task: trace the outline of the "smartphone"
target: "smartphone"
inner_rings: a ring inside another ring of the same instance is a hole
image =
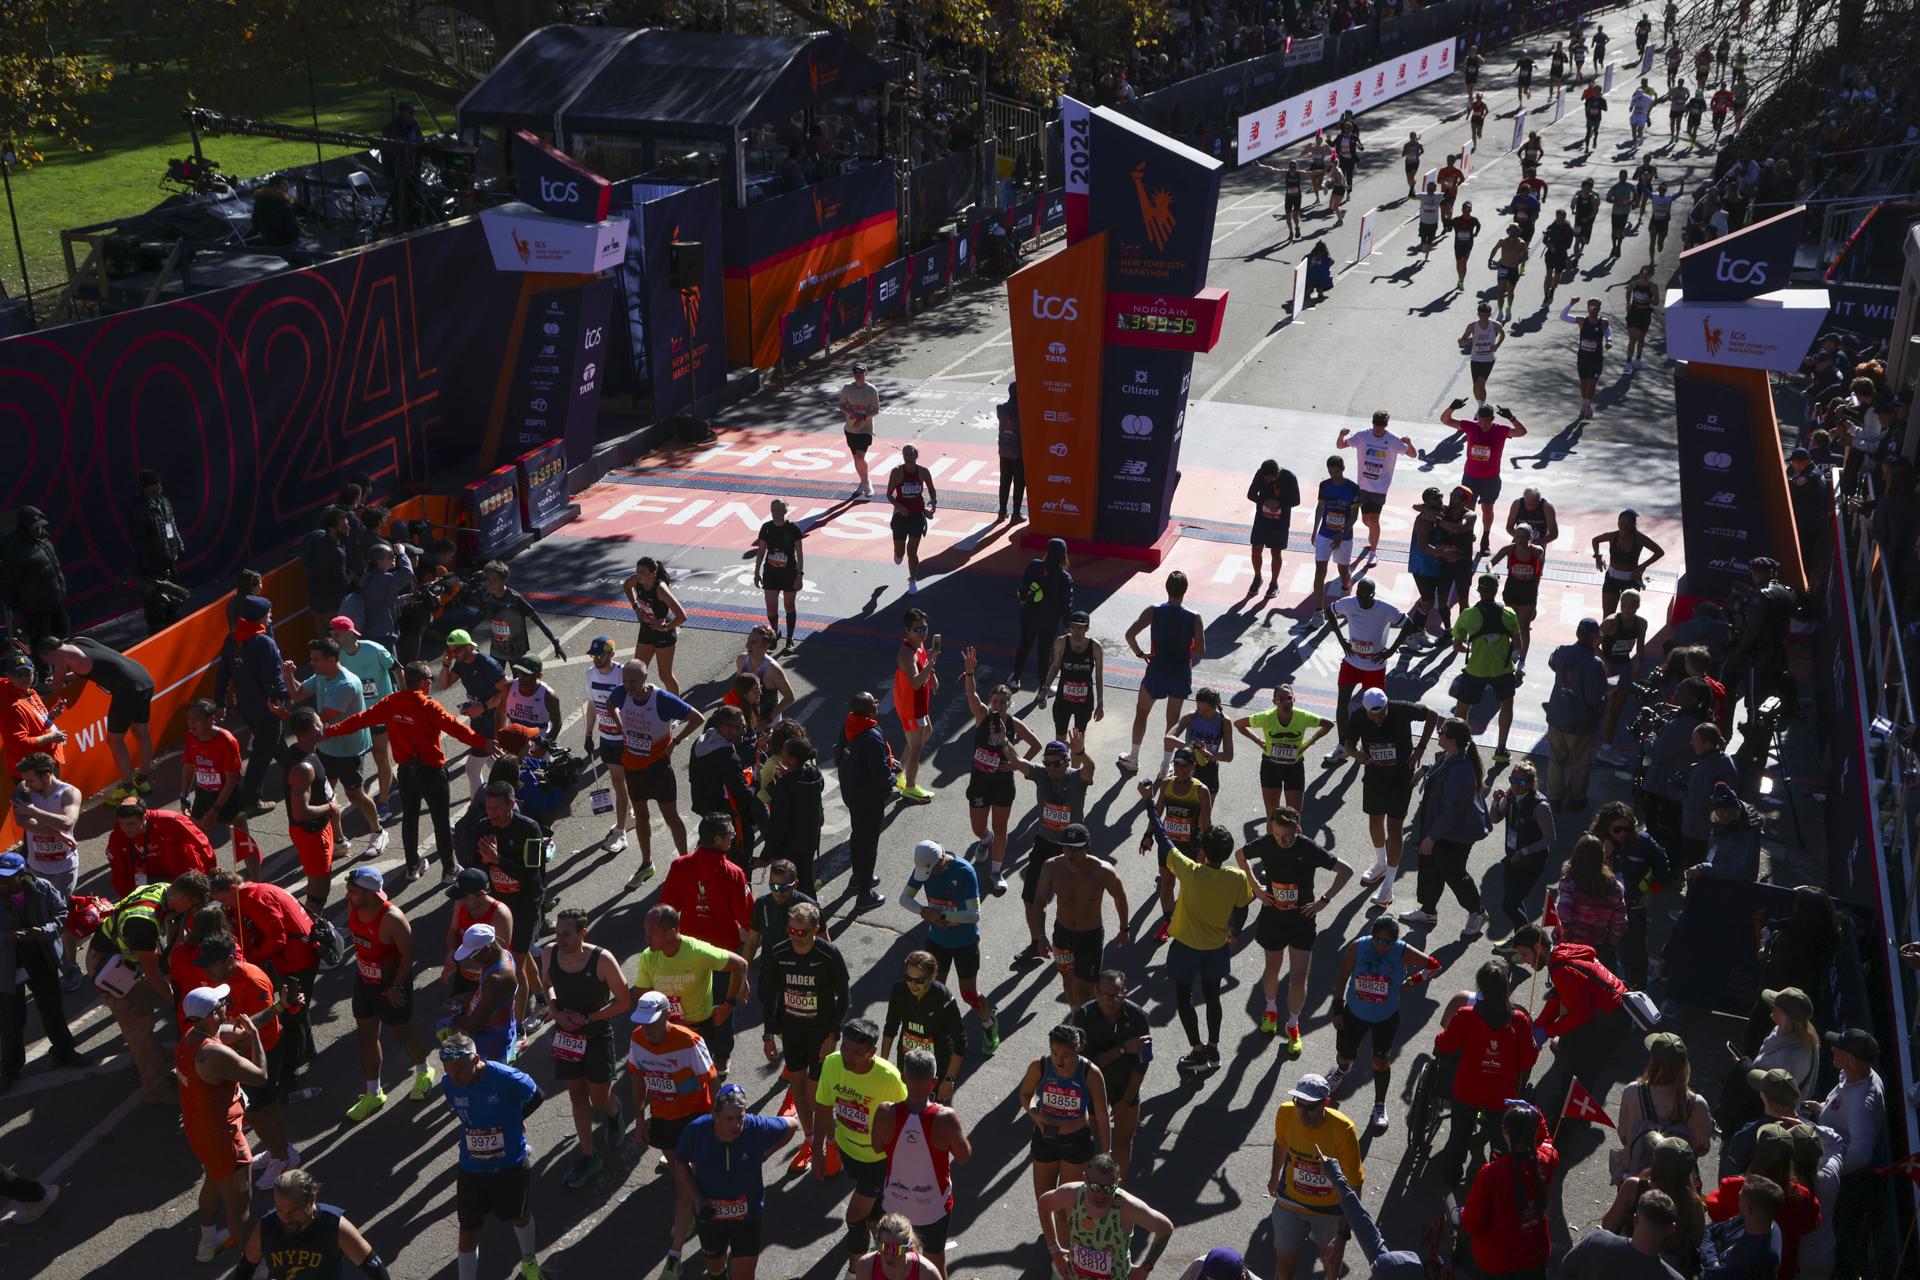
[[[936,633],[932,636],[931,643],[931,649],[936,650],[941,649],[943,642],[943,638],[940,633]]]

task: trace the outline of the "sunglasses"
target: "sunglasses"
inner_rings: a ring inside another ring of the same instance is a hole
[[[1049,768],[1060,767],[1065,767],[1068,762],[1066,758],[1055,755],[1044,758],[1044,765]]]
[[[773,893],[785,893],[793,891],[796,881],[786,881],[784,882],[770,882],[770,888]]]
[[[803,939],[812,936],[813,932],[811,929],[795,928],[790,926],[787,930],[789,936],[796,939]]]
[[[918,634],[927,632],[930,628],[925,623],[909,628],[912,633]]]
[[[897,1258],[903,1256],[907,1250],[906,1242],[887,1241],[883,1239],[878,1242],[879,1252],[884,1256],[890,1258]]]
[[[1093,1195],[1111,1196],[1117,1187],[1117,1182],[1099,1182],[1088,1180],[1084,1184],[1088,1194]]]
[[[925,986],[930,984],[934,977],[930,974],[915,975],[907,974],[904,979],[909,986]]]

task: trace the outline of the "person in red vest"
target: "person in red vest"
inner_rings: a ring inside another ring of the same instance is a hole
[[[751,925],[753,898],[746,874],[727,856],[736,834],[731,816],[724,813],[702,815],[697,832],[697,848],[673,860],[661,887],[659,901],[679,911],[682,933],[730,952],[742,952]],[[724,1072],[733,1044],[732,1029],[717,1022],[703,1033],[715,1062]],[[714,975],[716,1003],[723,999],[732,974],[721,972]]]
[[[209,837],[188,815],[165,809],[150,809],[138,796],[122,800],[114,809],[114,828],[108,842],[107,853],[112,893],[117,902],[135,890],[137,877],[144,876],[146,884],[172,882],[191,870],[211,874],[218,864]]]
[[[1524,1006],[1511,1000],[1511,972],[1506,962],[1494,958],[1481,965],[1476,974],[1476,995],[1454,997],[1433,1050],[1439,1055],[1458,1054],[1451,1090],[1453,1105],[1449,1137],[1436,1166],[1446,1185],[1457,1185],[1463,1178],[1466,1157],[1476,1128],[1489,1135],[1510,1100],[1516,1097],[1538,1058],[1531,1019]]]
[[[1530,1103],[1518,1102],[1506,1109],[1501,1121],[1504,1150],[1478,1171],[1470,1190],[1459,1222],[1470,1243],[1475,1267],[1482,1277],[1543,1275],[1552,1250],[1552,1233],[1548,1210],[1550,1184],[1560,1162],[1543,1116]]]

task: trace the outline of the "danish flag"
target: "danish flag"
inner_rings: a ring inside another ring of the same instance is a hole
[[[1610,1128],[1615,1128],[1614,1121],[1609,1117],[1600,1104],[1581,1082],[1575,1079],[1570,1090],[1563,1113],[1564,1117],[1600,1124]]]

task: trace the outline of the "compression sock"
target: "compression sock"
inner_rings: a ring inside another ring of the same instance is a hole
[[[477,1250],[458,1252],[456,1257],[458,1280],[478,1280],[479,1271]]]
[[[513,1230],[523,1258],[531,1258],[535,1256],[535,1221],[530,1213],[525,1224],[513,1226]]]
[[[1386,1105],[1392,1073],[1391,1068],[1376,1070],[1373,1079],[1373,1086],[1376,1105],[1382,1107]]]

